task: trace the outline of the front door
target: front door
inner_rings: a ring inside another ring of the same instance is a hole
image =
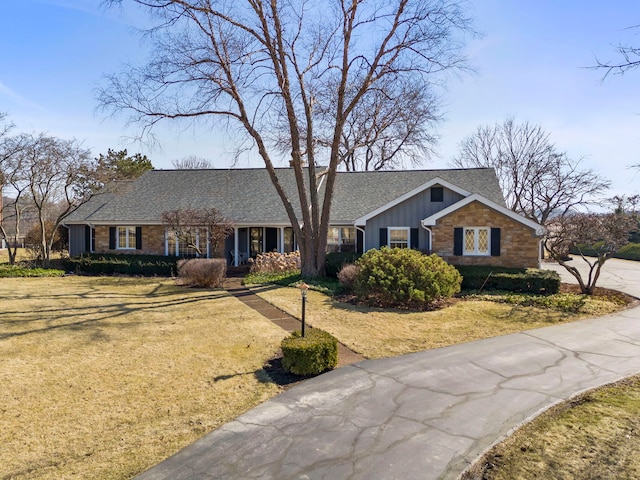
[[[279,251],[278,238],[278,228],[270,228],[266,228],[265,241],[265,252]]]

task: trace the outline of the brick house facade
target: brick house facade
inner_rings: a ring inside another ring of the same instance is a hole
[[[540,240],[532,228],[477,201],[474,201],[440,219],[435,226],[431,227],[432,235],[432,251],[453,265],[478,265],[523,268],[540,265]],[[461,255],[454,251],[456,228],[461,229],[466,227],[495,229],[500,229],[499,237],[500,247],[496,255]]]

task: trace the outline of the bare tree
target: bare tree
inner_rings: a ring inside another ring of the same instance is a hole
[[[180,209],[171,211],[163,212],[162,217],[162,221],[169,231],[176,235],[177,239],[185,243],[187,247],[192,249],[196,252],[198,256],[202,256],[202,249],[203,245],[208,245],[211,252],[215,254],[220,251],[220,247],[224,245],[224,241],[234,230],[234,223],[229,219],[225,217],[215,208],[209,208],[207,209]]]
[[[420,165],[431,157],[437,138],[433,132],[435,125],[438,121],[436,99],[424,86],[393,79],[387,82],[384,86],[369,90],[347,119],[342,132],[339,152],[344,168],[349,171],[367,170],[386,170],[405,166],[407,162],[413,166]],[[331,145],[331,137],[319,141],[324,146]],[[331,107],[335,102],[328,102]]]
[[[193,155],[180,159],[176,159],[171,161],[174,168],[179,169],[209,169],[213,168],[213,163],[211,160],[199,157]]]
[[[91,171],[90,152],[82,147],[76,140],[63,140],[41,134],[32,137],[26,148],[17,155],[20,167],[16,174],[15,187],[24,192],[23,197],[32,205],[37,217],[40,234],[40,242],[39,249],[44,265],[48,267],[56,230],[68,214],[90,198],[94,179],[86,174]]]
[[[142,124],[142,136],[161,119],[192,119],[204,116],[216,116],[228,125],[240,124],[261,157],[276,191],[281,198],[300,247],[303,276],[324,274],[327,234],[336,173],[342,159],[341,150],[344,127],[370,91],[394,81],[412,83],[427,90],[440,73],[465,66],[461,50],[464,33],[470,31],[464,0],[345,0],[284,2],[260,0],[131,0],[151,10],[157,20],[152,36],[157,44],[148,66],[131,69],[119,76],[111,76],[99,95],[99,103],[109,111],[129,111],[131,121]],[[279,157],[277,141],[283,128],[287,131],[288,162],[293,167],[297,190],[294,197],[285,190],[275,164],[287,160]],[[318,144],[318,139],[331,139],[324,148]],[[320,175],[324,175],[324,190],[320,191]],[[113,5],[123,0],[106,0]]]
[[[622,213],[618,214],[592,214],[573,214],[562,217],[555,217],[548,227],[548,232],[544,242],[544,246],[551,256],[555,260],[574,276],[579,283],[582,293],[590,295],[594,293],[601,269],[605,262],[612,257],[619,248],[628,243],[629,233],[637,224],[637,220],[631,215]],[[569,263],[571,253],[579,256],[589,266],[587,277],[583,278],[578,268]]]
[[[489,167],[494,168],[509,208],[543,225],[547,224],[552,216],[563,216],[579,208],[596,202],[596,198],[609,187],[610,182],[588,169],[580,169],[580,162],[571,160],[566,154],[557,152],[547,133],[541,127],[528,122],[518,123],[513,119],[509,119],[502,123],[478,127],[476,132],[461,142],[459,155],[452,161],[453,166],[464,168],[469,167]]]

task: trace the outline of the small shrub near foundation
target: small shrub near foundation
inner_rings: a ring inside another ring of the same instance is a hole
[[[249,259],[251,266],[250,273],[273,273],[292,272],[300,270],[301,264],[300,255],[298,251],[294,252],[286,253],[271,252],[260,254],[259,253],[255,259]]]
[[[358,266],[354,264],[345,264],[340,271],[337,276],[341,286],[342,286],[347,290],[351,290],[356,280],[359,270]]]
[[[180,260],[177,265],[178,271],[178,283],[185,286],[207,288],[222,288],[226,273],[227,263],[225,259],[208,259],[194,258]]]
[[[294,332],[288,337],[283,340],[281,346],[283,354],[282,364],[286,371],[299,375],[313,375],[318,374],[336,367],[338,362],[338,344],[337,339],[327,332],[314,328],[305,330],[305,338],[301,336],[300,332]]]

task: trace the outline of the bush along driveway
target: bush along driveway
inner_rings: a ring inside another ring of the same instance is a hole
[[[484,451],[519,425],[555,404],[572,397],[577,393],[640,372],[640,308],[633,308],[603,317],[538,329],[392,358],[365,361],[330,372],[296,386],[225,425],[139,477],[144,479],[217,478],[342,478],[359,479],[424,478],[429,479],[456,478]],[[626,266],[612,276],[619,277],[627,293],[640,296],[637,280],[640,272]],[[601,286],[609,286],[603,278]]]

